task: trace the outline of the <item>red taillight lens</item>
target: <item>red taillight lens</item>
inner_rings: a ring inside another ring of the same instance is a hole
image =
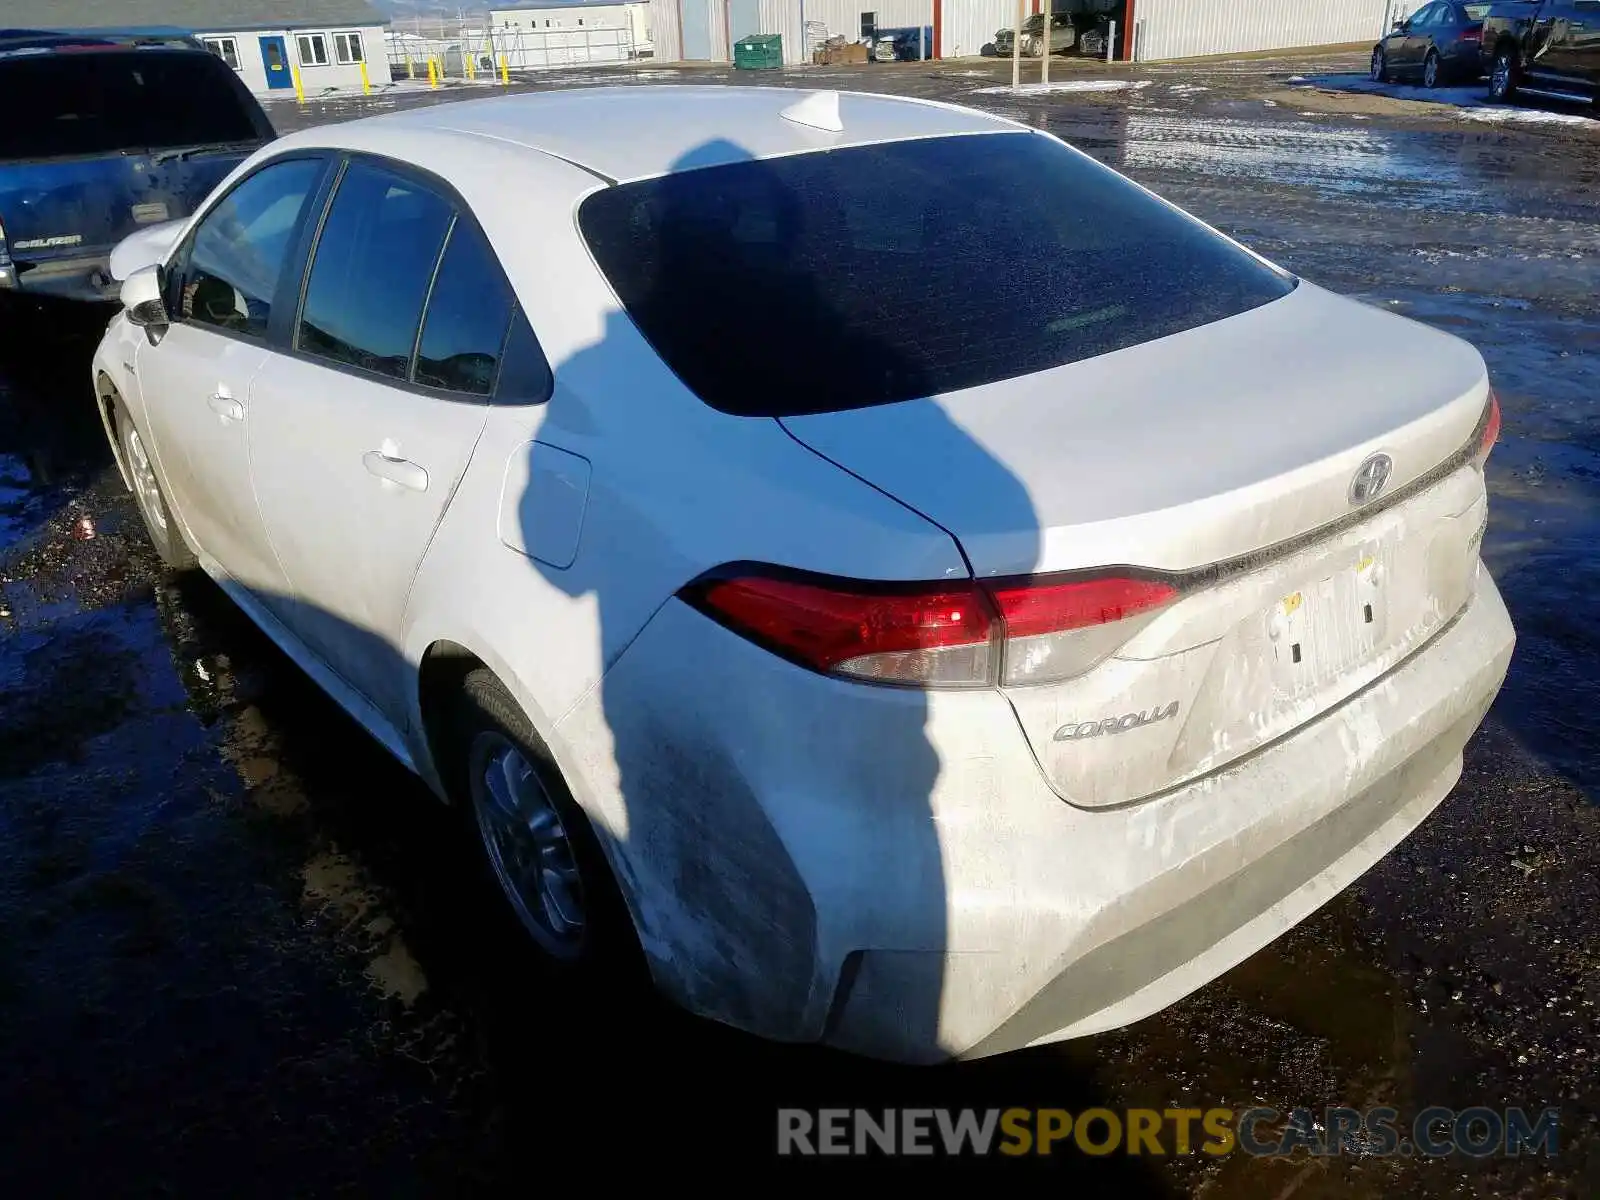
[[[1462,31],[1459,36],[1459,40],[1466,43],[1479,43],[1481,40],[1481,26],[1467,29]]]
[[[964,687],[1048,682],[1080,673],[1106,657],[1135,631],[1130,621],[1175,600],[1179,590],[1170,583],[1123,578],[1061,581],[1042,576],[975,583],[880,584],[801,578],[753,569],[698,583],[685,590],[684,598],[724,625],[794,661],[824,673],[879,682],[936,687]]]
[[[1502,422],[1500,406],[1496,395],[1490,390],[1488,410],[1478,444],[1473,457],[1473,462],[1482,468],[1500,435]]]
[[[926,590],[825,584],[751,574],[707,582],[692,589],[688,598],[724,624],[782,654],[818,671],[889,682],[958,685],[988,682],[993,618],[982,596],[969,584],[927,585]]]
[[[1032,579],[990,586],[989,590],[1004,621],[1007,638],[1062,632],[1120,621],[1166,604],[1177,597],[1178,591],[1171,583],[1124,578],[1054,582]]]

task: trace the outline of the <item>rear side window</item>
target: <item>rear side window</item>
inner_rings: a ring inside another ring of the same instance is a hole
[[[339,184],[317,242],[297,333],[297,347],[306,353],[399,380],[407,380],[425,302],[452,217],[452,207],[439,195],[408,179],[369,165],[352,163]]]
[[[487,397],[493,386],[513,306],[513,293],[484,237],[469,222],[458,220],[452,230],[431,291],[413,379],[420,384]]]
[[[258,140],[264,136],[251,105],[228,66],[212,54],[195,51],[125,50],[58,52],[0,60],[0,114],[0,159],[26,159],[89,155]]]
[[[272,305],[301,215],[323,169],[322,161],[301,159],[268,164],[240,183],[200,221],[189,244],[179,299],[179,317],[183,320],[256,337],[265,337]]]
[[[769,416],[845,410],[974,387],[1110,352],[1235,315],[1286,295],[1296,282],[1101,166],[1041,135],[1023,132],[905,141],[690,170],[595,192],[579,208],[580,229],[625,309],[668,366],[707,403],[726,413]]]

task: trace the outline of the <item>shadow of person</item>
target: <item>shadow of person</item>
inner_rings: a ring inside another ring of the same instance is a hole
[[[933,740],[934,708],[951,693],[824,680],[751,646],[680,602],[639,596],[638,579],[659,576],[664,559],[682,567],[679,588],[716,562],[690,562],[683,530],[670,526],[687,513],[706,520],[742,502],[738,481],[761,485],[767,454],[787,455],[797,478],[827,478],[828,494],[941,547],[947,579],[970,572],[952,534],[810,450],[781,423],[786,415],[829,412],[846,375],[856,392],[906,407],[906,422],[945,493],[965,496],[985,527],[1002,528],[1037,557],[1038,523],[1025,484],[951,419],[937,399],[924,339],[883,330],[873,295],[873,245],[858,244],[847,200],[724,142],[707,142],[646,186],[624,222],[637,276],[598,342],[554,365],[555,389],[530,456],[529,478],[537,478],[543,456],[585,455],[592,469],[584,528],[569,566],[534,560],[555,589],[596,606],[604,672],[598,688],[622,818],[599,833],[625,890],[655,982],[670,999],[728,1025],[810,1049],[756,1042],[706,1026],[634,1049],[629,1066],[639,1079],[709,1073],[721,1097],[743,1097],[732,1120],[753,1122],[744,1145],[771,1154],[776,1108],[842,1100],[891,1106],[929,1102],[931,1076],[815,1049],[814,1042],[926,1064],[946,1060],[974,972],[951,976],[952,955],[1004,948],[951,943],[950,914],[985,897],[950,893],[946,838],[959,837],[971,766]],[[812,544],[804,530],[817,512],[806,495],[773,506],[766,495],[730,523],[729,561],[804,544],[799,565],[829,575],[850,574],[819,525]],[[708,463],[704,445],[674,451],[716,421],[734,460]],[[937,222],[918,220],[916,198],[905,199],[917,255],[937,254]],[[714,411],[705,397],[733,380],[750,393],[748,412]],[[526,497],[519,509],[526,546],[541,537],[541,515]],[[1090,1098],[1085,1086],[1056,1077],[1054,1104]],[[950,1103],[962,1105],[960,1077],[943,1076]],[[1144,1169],[1127,1161],[1110,1171],[1125,1183]],[[946,744],[960,708],[941,713]]]

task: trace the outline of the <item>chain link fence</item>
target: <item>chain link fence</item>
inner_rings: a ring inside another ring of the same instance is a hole
[[[528,25],[512,24],[492,25],[489,11],[452,18],[441,17],[395,19],[384,37],[392,79],[451,80],[487,79],[515,72],[577,66],[622,63],[651,57],[652,47],[631,6],[618,8],[624,24],[557,26],[534,10],[527,10]],[[618,17],[599,10],[585,20],[618,21]]]

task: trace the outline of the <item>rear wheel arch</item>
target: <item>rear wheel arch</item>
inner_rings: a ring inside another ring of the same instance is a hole
[[[423,653],[418,670],[417,696],[423,739],[442,794],[449,804],[458,806],[461,798],[456,793],[465,761],[465,748],[455,745],[455,714],[466,679],[475,670],[491,668],[469,648],[451,640],[442,639],[431,643]]]

